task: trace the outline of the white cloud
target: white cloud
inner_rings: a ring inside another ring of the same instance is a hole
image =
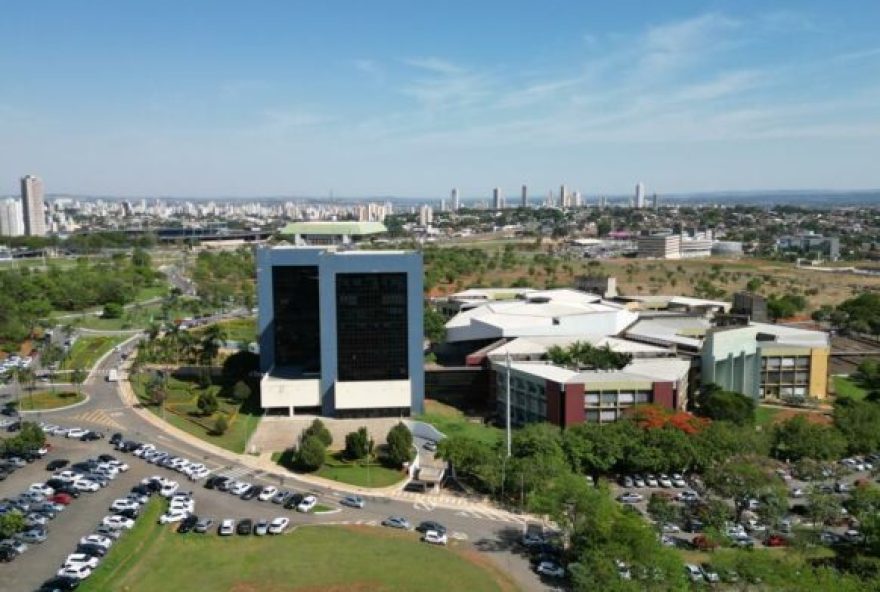
[[[460,74],[464,72],[462,68],[453,63],[443,59],[435,57],[426,57],[424,58],[412,58],[401,60],[406,64],[412,67],[437,74],[453,75]]]

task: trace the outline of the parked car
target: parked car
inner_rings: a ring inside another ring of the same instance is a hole
[[[197,533],[207,533],[213,524],[213,520],[209,518],[203,518],[198,520],[194,527],[193,526],[193,531]]]
[[[432,530],[428,530],[422,537],[422,541],[430,544],[445,545],[448,543],[448,539],[446,533],[442,533]]]
[[[118,515],[110,515],[104,517],[101,523],[112,528],[123,529],[121,528],[130,529],[134,526],[134,520]]]
[[[254,526],[254,535],[258,536],[262,536],[268,534],[269,522],[264,519],[259,519]]]
[[[222,536],[228,536],[234,534],[235,530],[235,521],[232,519],[224,519],[220,524],[218,528],[218,534]]]
[[[445,534],[447,530],[445,526],[437,522],[433,521],[423,521],[414,529],[417,531],[423,533],[430,531],[434,531],[443,534]]]
[[[240,495],[240,499],[244,501],[248,501],[257,497],[262,494],[262,487],[255,485],[251,485],[244,493]]]
[[[621,502],[627,504],[633,504],[641,502],[644,500],[644,497],[640,494],[633,492],[626,492],[623,494],[619,495],[617,499]]]
[[[92,569],[84,565],[77,566],[66,566],[59,569],[56,575],[63,578],[70,578],[79,580],[83,580],[89,577],[92,573]]]
[[[238,535],[250,535],[252,530],[253,522],[251,519],[246,518],[239,521],[237,526],[236,531]]]
[[[177,530],[178,534],[184,534],[189,532],[195,527],[198,522],[198,518],[195,514],[191,514],[181,520]]]
[[[686,488],[687,484],[682,475],[677,473],[671,475],[672,479],[673,486],[677,488]]]
[[[538,563],[535,569],[537,574],[553,578],[563,578],[565,575],[565,569],[559,564],[553,561],[545,560]]]
[[[258,498],[261,501],[269,501],[278,493],[278,489],[273,486],[267,486],[262,488],[262,492],[259,493]]]
[[[704,580],[703,574],[700,568],[693,564],[685,564],[685,571],[687,576],[690,581],[695,583],[700,582]]]
[[[272,497],[271,502],[275,504],[283,504],[292,494],[290,491],[285,490],[279,491]]]
[[[765,539],[763,543],[766,547],[784,547],[789,545],[789,541],[784,537],[780,535],[776,534],[772,534]]]
[[[305,497],[299,505],[297,505],[296,509],[298,512],[305,513],[309,512],[313,510],[317,504],[317,497],[309,495]]]
[[[269,524],[268,533],[271,534],[282,534],[289,524],[289,519],[285,517],[277,517]]]
[[[713,584],[721,581],[719,574],[707,564],[702,564],[700,567],[701,574],[706,581]]]
[[[46,469],[49,471],[56,471],[66,467],[70,462],[66,459],[55,459],[47,463]]]

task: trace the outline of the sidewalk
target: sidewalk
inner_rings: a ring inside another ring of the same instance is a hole
[[[419,502],[449,509],[458,509],[491,510],[497,512],[506,511],[484,500],[480,501],[451,495],[413,493],[402,491],[402,484],[397,484],[383,488],[362,488],[310,475],[294,473],[271,461],[271,453],[264,453],[258,456],[246,454],[238,454],[214,445],[188,433],[164,421],[149,411],[138,407],[139,402],[128,380],[120,380],[118,384],[118,393],[124,406],[130,409],[159,429],[192,446],[214,456],[236,464],[242,465],[254,471],[261,471],[280,478],[289,479],[347,494],[355,494],[363,496],[384,497],[407,502]],[[127,361],[123,367],[127,370],[130,365]]]

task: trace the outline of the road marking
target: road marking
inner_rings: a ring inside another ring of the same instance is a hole
[[[419,501],[413,504],[413,509],[424,511],[431,512],[437,507],[433,503],[429,502]]]
[[[454,532],[450,535],[452,539],[463,541],[468,540],[468,536],[466,533],[458,531]]]

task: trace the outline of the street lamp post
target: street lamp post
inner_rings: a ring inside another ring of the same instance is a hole
[[[507,366],[506,379],[506,450],[508,459],[512,455],[511,432],[511,357],[508,350],[506,357]]]

